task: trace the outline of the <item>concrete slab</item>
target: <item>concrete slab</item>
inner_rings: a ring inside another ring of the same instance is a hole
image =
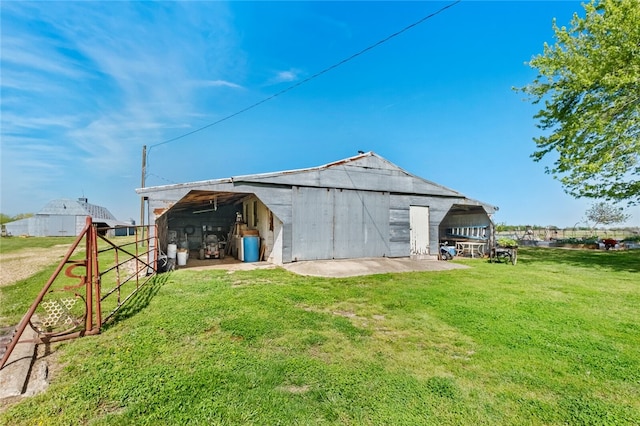
[[[204,260],[196,262],[188,262],[187,266],[181,267],[178,269],[185,269],[197,271],[200,270],[226,270],[230,272],[237,271],[245,271],[259,269],[274,269],[278,266],[266,261],[254,262],[243,262],[235,260],[227,261],[223,260],[221,261],[217,260]]]
[[[19,340],[6,364],[0,371],[0,399],[24,395],[27,389],[32,366],[34,361],[36,344],[26,341],[35,339],[37,336],[34,330],[29,327],[27,327]]]
[[[439,271],[468,268],[468,266],[444,261],[430,260],[422,260],[407,258],[363,258],[359,259],[324,260],[293,262],[282,266],[289,271],[302,275],[326,277],[346,277],[388,273],[395,273],[419,271]]]
[[[439,261],[431,257],[426,259],[410,258],[370,258],[304,261],[295,262],[282,265],[283,268],[300,275],[327,277],[345,277],[387,273],[398,272],[427,271],[438,271],[467,268],[467,266],[449,262]],[[187,265],[178,269],[199,270],[206,270],[219,269],[226,270],[231,273],[234,271],[277,268],[278,266],[268,262],[241,262],[231,258],[223,259],[201,260],[189,259]]]

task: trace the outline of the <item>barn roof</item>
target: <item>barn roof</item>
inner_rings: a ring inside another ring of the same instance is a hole
[[[82,198],[77,200],[65,198],[52,200],[43,207],[37,214],[44,215],[58,215],[81,216],[91,216],[95,222],[97,219],[113,221],[117,221],[117,219],[111,214],[107,208],[100,206],[88,203],[86,198]]]
[[[324,186],[348,189],[379,190],[392,192],[413,193],[459,197],[465,197],[461,193],[410,173],[373,152],[368,152],[324,165],[310,168],[269,173],[240,176],[231,178],[236,182],[246,182],[325,187]]]
[[[464,197],[461,193],[411,174],[373,152],[368,152],[320,166],[307,168],[265,173],[234,176],[233,177],[141,188],[135,190],[140,194],[158,192],[171,189],[198,187],[215,184],[249,182],[254,183],[277,184],[297,186],[329,186],[346,189],[383,190],[394,192],[412,192]],[[383,179],[378,182],[371,182],[370,175],[374,169]],[[421,188],[408,188],[406,184],[412,181],[422,183]],[[390,177],[398,177],[402,179],[387,179]]]
[[[494,212],[497,207],[471,199],[454,190],[412,174],[408,172],[373,152],[368,152],[341,160],[315,167],[275,172],[237,176],[226,178],[150,187],[136,189],[137,194],[151,194],[174,190],[191,192],[196,195],[200,191],[212,186],[225,186],[245,183],[290,186],[325,187],[360,190],[377,191],[385,191],[391,193],[429,195],[445,197],[464,198],[483,205]],[[230,198],[234,194],[229,193]]]

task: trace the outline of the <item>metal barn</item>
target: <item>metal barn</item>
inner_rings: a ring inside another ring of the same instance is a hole
[[[130,225],[119,221],[111,214],[107,208],[89,203],[87,198],[69,199],[63,198],[50,201],[36,214],[32,217],[10,222],[4,225],[8,234],[16,236],[24,235],[31,236],[77,236],[85,226],[86,217],[91,216],[94,223],[103,228],[110,227]]]
[[[436,258],[440,241],[479,241],[485,245],[493,233],[492,215],[498,208],[469,198],[455,191],[413,175],[374,153],[369,152],[318,167],[137,189],[137,193],[147,200],[149,223],[157,225],[160,249],[166,253],[169,245],[175,243],[197,255],[207,235],[216,234],[227,253],[242,259],[242,235],[260,235],[259,259],[278,264],[307,260],[360,258],[365,257],[401,257]]]

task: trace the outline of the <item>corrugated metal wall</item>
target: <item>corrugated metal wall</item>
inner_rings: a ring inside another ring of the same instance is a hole
[[[86,216],[60,215],[39,215],[33,217],[6,224],[7,231],[15,236],[24,235],[36,236],[40,237],[47,236],[77,236],[82,229],[78,230],[76,225],[76,221],[84,223]]]
[[[304,260],[327,259],[333,258],[333,244],[334,196],[332,189],[299,187],[293,187],[292,192],[292,256],[294,260]]]
[[[336,218],[334,226],[334,258],[349,258],[389,256],[390,250],[389,241],[389,193],[377,192],[342,190],[334,190]]]
[[[389,193],[322,188],[294,187],[292,201],[292,260],[303,260],[328,259],[389,256],[391,251],[389,243]]]
[[[9,235],[14,236],[26,235],[30,235],[30,229],[34,228],[35,222],[35,218],[31,217],[32,218],[27,218],[5,224],[5,228]]]
[[[73,236],[77,235],[76,230],[76,216],[54,215],[49,215],[48,221],[44,222],[46,227],[45,236]]]
[[[409,204],[405,205],[396,205],[390,206],[389,213],[390,239],[389,237],[390,249],[389,257],[396,257],[409,256],[409,247],[410,239],[409,230],[410,226],[409,215]],[[397,197],[392,195],[391,200],[396,201]]]
[[[392,194],[390,198],[389,220],[390,224],[390,238],[391,252],[390,257],[404,257],[410,255],[410,206],[429,206],[429,251],[431,254],[438,253],[438,249],[439,231],[438,226],[455,201],[455,199],[415,195]]]

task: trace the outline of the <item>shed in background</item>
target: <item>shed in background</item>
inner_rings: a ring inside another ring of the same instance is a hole
[[[129,234],[131,223],[119,221],[111,214],[107,208],[89,203],[87,198],[81,197],[76,200],[64,198],[52,200],[48,203],[36,214],[32,217],[6,223],[5,227],[8,234],[15,236],[78,236],[85,225],[87,216],[92,217],[92,221],[100,228],[113,227],[117,226],[127,230],[124,235]]]

